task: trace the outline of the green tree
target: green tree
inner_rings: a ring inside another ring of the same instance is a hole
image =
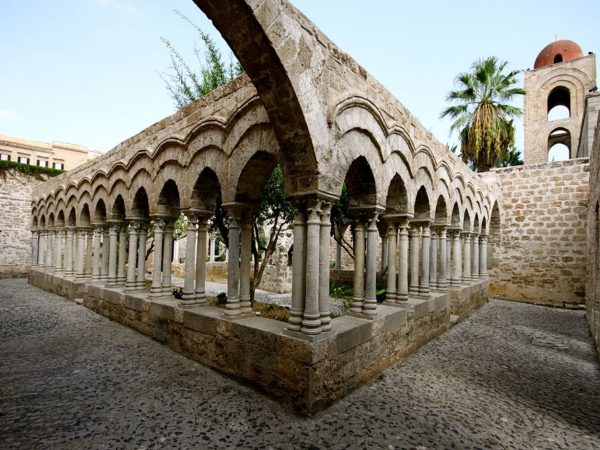
[[[502,156],[497,166],[501,167],[517,166],[525,164],[521,158],[521,154],[516,147],[513,146],[509,148],[504,152],[503,152]]]
[[[515,133],[513,119],[522,115],[521,109],[509,104],[516,96],[526,94],[523,89],[516,86],[518,71],[512,71],[505,73],[507,62],[501,62],[494,56],[473,63],[471,71],[459,74],[455,80],[456,89],[447,94],[447,101],[453,104],[442,111],[441,117],[449,117],[454,120],[450,130],[459,134],[461,157],[466,162],[470,162],[477,171],[486,171],[498,164],[505,152],[514,145]]]

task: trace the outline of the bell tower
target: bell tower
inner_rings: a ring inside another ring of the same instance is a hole
[[[524,109],[525,145],[524,164],[544,163],[552,160],[557,153],[563,152],[560,159],[570,159],[576,156],[582,121],[585,109],[585,99],[590,89],[596,85],[596,69],[595,54],[584,55],[579,45],[570,40],[557,40],[544,48],[536,58],[533,70],[526,71],[524,75],[524,87],[526,91]]]

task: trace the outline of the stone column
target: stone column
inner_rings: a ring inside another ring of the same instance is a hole
[[[378,231],[377,224],[378,212],[374,212],[369,219],[369,223],[367,233],[367,244],[366,267],[365,298],[363,309],[363,314],[374,316],[377,312],[377,302],[376,295],[377,289],[376,285],[377,265],[377,253]]]
[[[136,268],[138,240],[139,235],[140,223],[135,221],[129,223],[129,245],[127,269],[127,275],[125,287],[125,291],[135,291],[137,286],[136,281]]]
[[[210,237],[209,248],[209,262],[214,263],[215,261],[215,251],[216,239],[214,235],[211,235]]]
[[[487,259],[488,235],[481,234],[479,241],[479,257],[480,269],[479,271],[480,277],[484,279],[488,277],[487,266]]]
[[[77,228],[76,232],[77,234],[77,239],[76,262],[76,275],[75,275],[77,279],[83,279],[85,276],[85,242],[86,232],[84,228]]]
[[[85,229],[85,266],[84,271],[86,278],[91,276],[92,264],[93,232],[93,228],[89,227]]]
[[[37,265],[43,268],[43,267],[45,263],[45,230],[40,230],[39,232],[38,253]]]
[[[354,233],[354,275],[353,298],[351,311],[357,313],[363,313],[364,295],[364,280],[365,250],[365,230],[364,225],[361,219],[355,222]]]
[[[461,265],[462,263],[460,255],[460,247],[459,230],[451,230],[450,234],[452,245],[452,274],[450,284],[451,287],[456,288],[460,286],[461,278]]]
[[[66,230],[65,255],[65,277],[71,278],[74,274],[73,267],[73,247],[74,249],[73,240],[74,231],[71,227],[67,227]]]
[[[429,283],[430,273],[430,227],[429,223],[425,223],[422,227],[421,240],[421,275],[420,279],[419,294],[425,298],[430,298],[430,287]]]
[[[479,234],[473,234],[472,239],[471,247],[472,247],[471,273],[471,277],[474,281],[479,279]]]
[[[420,227],[415,224],[411,224],[410,235],[410,276],[409,295],[414,296],[419,295],[419,249]]]
[[[342,246],[340,242],[336,240],[336,244],[335,263],[335,269],[337,270],[341,270],[342,268],[341,256],[342,254]]]
[[[31,249],[31,265],[32,267],[37,265],[38,251],[38,231],[32,228],[31,233],[32,234],[31,241],[32,242]]]
[[[108,264],[108,272],[107,281],[106,285],[113,287],[117,285],[117,255],[118,233],[118,226],[116,223],[112,223],[109,227],[109,233]]]
[[[126,225],[121,222],[119,229],[119,244],[118,259],[117,280],[117,284],[123,285],[126,281],[127,245],[127,240]]]
[[[385,270],[388,264],[388,258],[389,244],[387,232],[382,238],[382,248],[381,267],[381,271]]]
[[[309,199],[307,205],[307,222],[306,245],[306,252],[305,305],[301,330],[304,334],[315,335],[322,333],[321,322],[321,318],[319,308],[319,281],[320,277],[319,270],[320,251],[321,205],[321,201],[314,199]]]
[[[446,230],[446,237],[447,235],[446,244],[446,270],[448,286],[450,283],[450,281],[452,277],[452,242],[452,238],[451,234],[449,230]]]
[[[241,315],[241,309],[239,295],[240,267],[240,212],[238,208],[231,208],[228,210],[229,220],[229,233],[228,262],[228,286],[227,303],[225,313],[226,316],[235,317]]]
[[[470,233],[466,231],[463,235],[463,262],[464,260],[463,269],[463,275],[462,279],[464,283],[469,284],[471,280],[471,250]]]
[[[448,269],[447,260],[448,262],[447,247],[448,249],[446,231],[445,227],[440,227],[439,232],[439,260],[438,283],[438,289],[442,292],[446,292],[448,288]]]
[[[152,281],[150,293],[152,297],[158,297],[162,296],[162,271],[161,269],[163,253],[163,242],[164,218],[153,218],[154,230],[154,249],[152,273]]]
[[[320,243],[319,268],[319,309],[321,321],[321,330],[325,332],[332,330],[331,321],[331,311],[329,291],[330,271],[331,216],[331,210],[332,204],[324,201],[321,205]]]
[[[398,302],[407,301],[409,292],[408,272],[409,264],[409,243],[408,222],[404,221],[400,224],[399,243],[400,247],[399,256],[399,264],[396,300]]]
[[[46,232],[46,248],[45,255],[46,259],[45,261],[45,265],[49,270],[52,266],[52,253],[53,241],[54,233],[51,229]]]
[[[63,258],[63,238],[64,234],[63,230],[57,230],[55,234],[55,254],[54,261],[55,273],[59,273],[64,271]]]
[[[201,215],[198,219],[197,249],[196,260],[195,283],[195,297],[197,304],[207,304],[206,293],[205,295],[206,274],[207,238],[208,230],[207,226],[208,216]]]
[[[396,224],[391,221],[388,225],[387,236],[388,250],[387,255],[388,259],[387,266],[387,276],[386,297],[386,301],[390,303],[396,303],[396,283],[397,279],[396,268],[396,251],[397,229]]]
[[[100,246],[102,234],[102,227],[95,227],[93,230],[93,247],[92,264],[91,281],[96,282],[100,280]]]
[[[109,227],[105,225],[102,229],[102,244],[101,259],[100,280],[104,282],[108,279],[109,260],[110,248],[110,236]]]
[[[430,290],[437,290],[438,288],[438,229],[432,227],[431,233],[430,262]]]
[[[172,295],[172,271],[173,249],[173,234],[174,230],[173,221],[169,220],[165,225],[164,234],[163,263],[162,261],[162,290],[163,294],[170,296]]]
[[[240,305],[241,313],[244,314],[252,313],[252,308],[250,294],[251,262],[252,258],[251,246],[252,236],[252,217],[248,212],[245,213],[241,223],[240,246],[240,281],[239,285],[240,291]]]
[[[296,203],[294,212],[293,235],[292,272],[292,302],[287,330],[299,332],[301,329],[301,324],[304,310],[305,288],[305,280],[306,276],[305,269],[305,253],[306,231],[306,220],[303,205]]]
[[[197,227],[197,214],[189,211],[186,215],[188,219],[188,230],[186,240],[185,269],[185,273],[183,293],[182,301],[179,303],[183,307],[191,307],[196,304],[195,297],[195,267]]]
[[[138,261],[136,281],[136,289],[140,291],[145,291],[146,258],[146,241],[148,228],[148,224],[143,221],[140,225],[138,244]]]

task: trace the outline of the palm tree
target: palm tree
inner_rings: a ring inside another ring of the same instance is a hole
[[[514,145],[514,127],[512,119],[522,115],[521,109],[507,103],[517,95],[524,95],[526,91],[516,86],[518,70],[504,74],[508,62],[501,62],[494,56],[473,63],[472,71],[459,74],[454,81],[458,88],[447,95],[447,101],[455,104],[444,109],[441,118],[448,116],[454,120],[451,127],[451,132],[458,131],[461,147],[461,156],[465,162],[470,161],[478,171],[486,171],[497,165],[505,152]]]

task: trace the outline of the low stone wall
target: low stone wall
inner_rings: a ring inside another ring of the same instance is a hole
[[[76,300],[91,310],[151,337],[190,358],[237,378],[248,381],[260,389],[304,415],[313,415],[414,352],[421,346],[447,329],[450,324],[450,297],[456,297],[452,302],[464,303],[462,310],[471,311],[476,306],[468,295],[487,296],[487,281],[481,281],[469,287],[446,294],[433,295],[430,300],[410,300],[400,307],[379,305],[377,318],[371,320],[348,316],[332,319],[333,330],[313,342],[285,334],[285,323],[259,317],[253,317],[231,322],[223,316],[223,309],[207,306],[182,310],[172,299],[152,300],[146,293],[128,294],[117,288],[107,288],[101,285],[67,280],[34,267],[29,272],[29,280],[31,284]]]
[[[485,175],[498,181],[503,189],[500,198],[501,228],[490,232],[489,262],[490,288],[492,296],[538,304],[566,307],[584,303],[584,296],[586,256],[586,219],[588,199],[589,167],[588,158],[496,169]],[[498,232],[500,236],[499,241],[493,241]]]
[[[31,262],[31,213],[32,187],[40,181],[31,176],[23,174],[12,169],[0,174],[0,278],[25,276]]]

